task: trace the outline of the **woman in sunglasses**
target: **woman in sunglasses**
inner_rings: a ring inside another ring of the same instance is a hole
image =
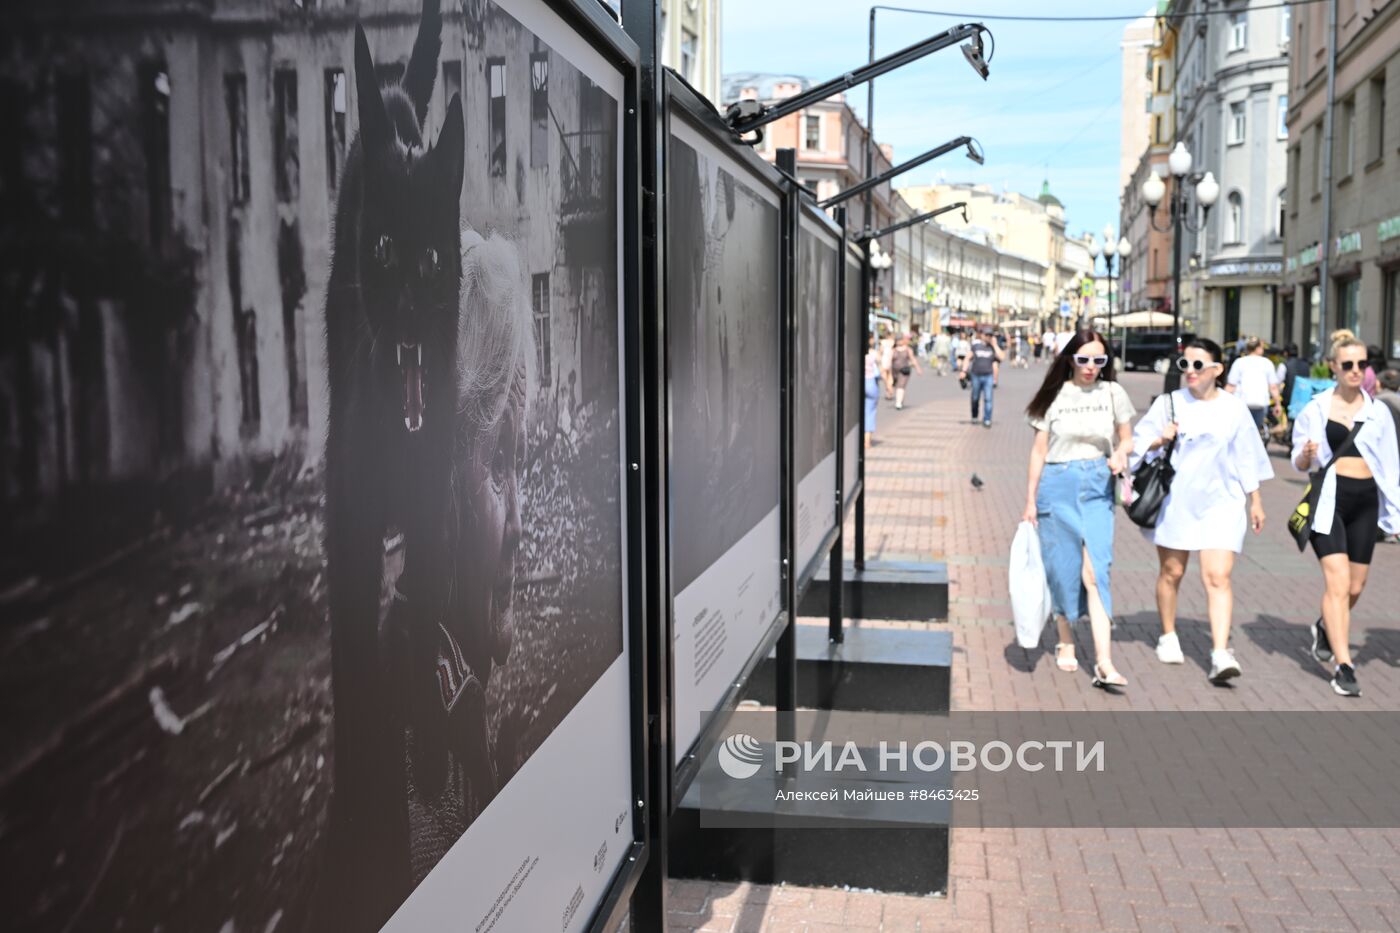
[[[1350,612],[1365,586],[1379,527],[1392,534],[1400,530],[1400,456],[1397,452],[1396,428],[1387,410],[1362,392],[1368,350],[1358,339],[1345,337],[1332,344],[1329,362],[1337,380],[1336,387],[1314,397],[1299,415],[1293,430],[1292,462],[1302,473],[1326,468],[1313,517],[1310,540],[1326,581],[1321,616],[1313,626],[1312,653],[1320,663],[1336,661],[1331,686],[1339,696],[1361,696],[1349,648]]]
[[[1110,583],[1114,529],[1113,476],[1124,472],[1131,447],[1131,422],[1136,412],[1127,394],[1107,367],[1106,339],[1087,330],[1075,335],[1051,364],[1043,383],[1027,408],[1028,421],[1035,432],[1028,473],[1027,500],[1023,519],[1037,526],[1058,629],[1056,666],[1067,673],[1078,669],[1071,621],[1089,616],[1095,652],[1093,685],[1124,687],[1128,683],[1112,664],[1110,635],[1112,606]]]
[[[1259,486],[1275,474],[1250,410],[1243,399],[1224,390],[1225,378],[1222,348],[1212,340],[1195,338],[1176,362],[1182,373],[1182,388],[1158,397],[1134,430],[1134,462],[1161,456],[1168,446],[1175,475],[1154,527],[1143,531],[1157,546],[1159,565],[1156,596],[1162,630],[1155,652],[1163,663],[1183,663],[1184,659],[1176,629],[1176,611],[1180,585],[1193,552],[1198,553],[1202,581],[1206,591],[1212,646],[1208,679],[1218,685],[1242,674],[1240,666],[1229,646],[1233,599],[1231,576],[1236,556],[1241,551],[1248,528],[1259,534],[1265,521]]]

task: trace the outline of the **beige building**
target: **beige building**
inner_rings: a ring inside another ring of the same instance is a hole
[[[1087,272],[1090,268],[1087,254],[1066,256],[1066,228],[1063,204],[1049,191],[1048,181],[1037,197],[996,190],[987,185],[943,184],[898,189],[917,211],[926,211],[965,200],[971,226],[986,230],[990,244],[1004,254],[1022,257],[1039,265],[1043,269],[1039,299],[1034,307],[1023,307],[1022,313],[1036,316],[1058,314],[1060,293],[1064,284],[1078,272]]]
[[[716,104],[721,101],[722,79],[722,0],[661,0],[662,63],[678,72],[690,85]]]
[[[1151,114],[1153,90],[1153,70],[1151,64],[1151,54],[1155,33],[1152,10],[1147,15],[1130,23],[1125,29],[1122,37],[1120,175],[1120,190],[1129,183],[1150,143],[1153,129]]]
[[[1291,25],[1293,53],[1288,81],[1288,141],[1283,284],[1274,332],[1311,347],[1319,331],[1349,326],[1367,343],[1379,344],[1391,361],[1400,358],[1400,93],[1400,0],[1379,0],[1373,3],[1339,0],[1331,176],[1324,174],[1325,116],[1327,108],[1328,4],[1294,7]],[[1324,212],[1330,203],[1330,235],[1324,235]],[[1322,269],[1323,249],[1328,261],[1325,277]]]

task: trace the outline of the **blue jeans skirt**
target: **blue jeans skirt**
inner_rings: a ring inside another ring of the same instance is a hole
[[[881,381],[878,376],[866,377],[864,390],[865,408],[865,431],[873,433],[876,429],[877,412],[881,391]]]
[[[1115,506],[1111,474],[1105,458],[1045,464],[1036,494],[1039,540],[1055,613],[1065,616],[1071,623],[1088,614],[1088,594],[1082,583],[1083,550],[1087,549],[1101,601],[1108,615],[1112,617],[1110,582],[1114,535]]]

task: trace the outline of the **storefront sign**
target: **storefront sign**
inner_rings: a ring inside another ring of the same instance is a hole
[[[1360,251],[1362,245],[1360,231],[1345,234],[1337,238],[1335,242],[1335,252],[1338,256]]]
[[[1377,240],[1383,242],[1400,236],[1400,216],[1396,216],[1380,222],[1377,227]]]
[[[1253,262],[1226,262],[1213,265],[1210,270],[1211,274],[1216,276],[1277,275],[1283,271],[1283,263],[1271,261],[1257,261]],[[1290,265],[1290,271],[1294,268]]]
[[[1314,264],[1318,261],[1320,251],[1318,242],[1303,249],[1296,257],[1291,257],[1289,261],[1289,271],[1294,271],[1299,267]]]

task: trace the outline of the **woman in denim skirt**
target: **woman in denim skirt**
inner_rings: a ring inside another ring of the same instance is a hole
[[[1024,519],[1037,527],[1058,630],[1055,665],[1066,673],[1078,670],[1071,622],[1088,616],[1095,649],[1093,685],[1100,687],[1126,687],[1127,681],[1112,665],[1110,636],[1112,605],[1110,585],[1115,514],[1114,477],[1124,474],[1133,444],[1131,422],[1136,412],[1126,392],[1114,379],[1107,355],[1107,341],[1097,332],[1083,331],[1075,335],[1053,361],[1043,383],[1027,409],[1028,420],[1035,433],[1028,473],[1028,490]]]

